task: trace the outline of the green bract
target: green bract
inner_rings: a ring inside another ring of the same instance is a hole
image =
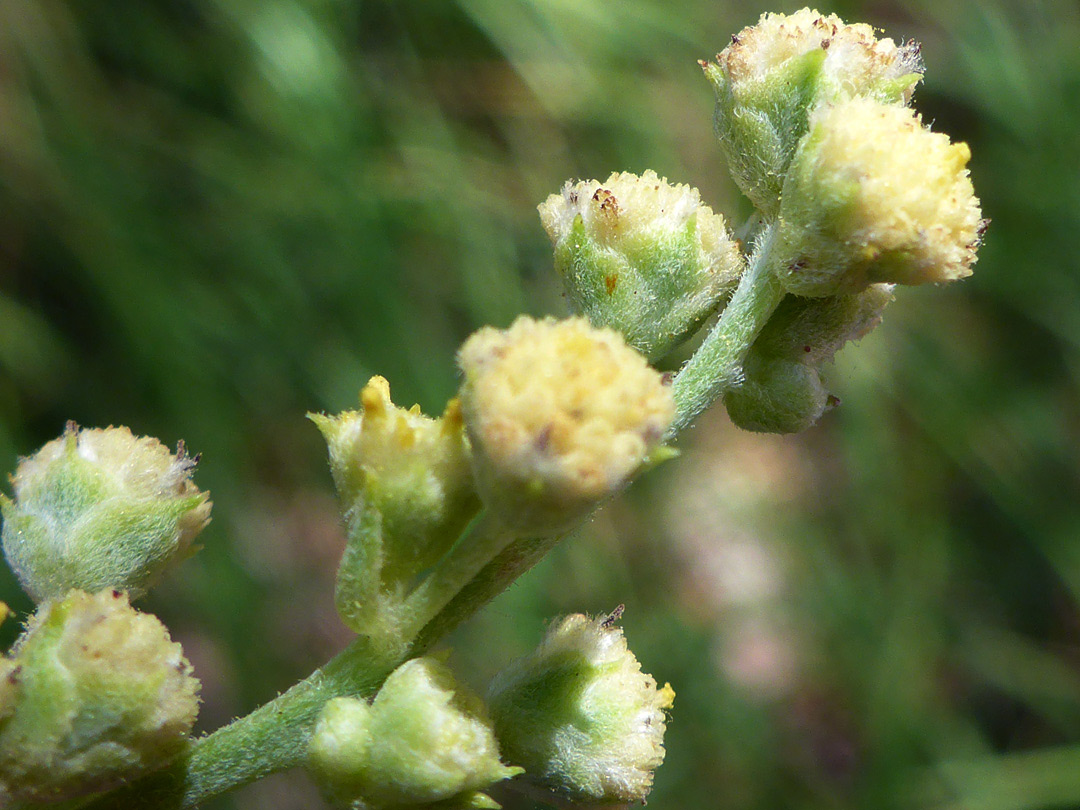
[[[446,666],[430,658],[409,660],[390,675],[371,704],[361,698],[337,698],[326,704],[310,742],[308,764],[313,775],[335,800],[365,808],[402,808],[440,803],[440,807],[498,807],[479,791],[522,772],[520,768],[505,767],[500,761],[498,747],[480,699],[457,684]]]
[[[136,596],[147,590],[169,565],[191,553],[193,539],[209,521],[211,501],[189,480],[197,460],[187,457],[182,444],[174,456],[156,438],[136,437],[126,428],[80,430],[70,424],[64,435],[41,448],[34,456],[22,460],[13,478],[14,500],[1,496],[4,553],[26,591],[37,601],[60,596],[74,588],[95,591],[105,588],[123,589]]]
[[[686,185],[672,185],[649,170],[640,177],[629,173],[613,173],[602,185],[597,180],[566,184],[560,195],[552,195],[539,208],[541,219],[554,247],[555,264],[573,309],[587,316],[593,325],[611,328],[621,333],[629,344],[651,359],[660,358],[695,331],[733,289],[742,271],[743,260],[735,242],[730,238],[725,220],[702,203],[698,191]]]
[[[786,296],[754,342],[744,363],[742,381],[724,394],[723,401],[732,421],[741,428],[758,432],[795,433],[812,426],[833,401],[821,380],[820,370],[845,343],[859,339],[879,324],[885,307],[893,298],[891,285],[873,285],[860,293],[812,299]]]

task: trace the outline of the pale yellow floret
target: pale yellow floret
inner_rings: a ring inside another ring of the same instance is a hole
[[[378,420],[388,420],[384,434],[402,450],[410,449],[415,443],[437,441],[437,435],[453,435],[462,425],[459,402],[455,399],[450,400],[441,419],[437,420],[423,415],[418,404],[406,409],[395,406],[391,400],[388,380],[381,376],[373,376],[359,394],[364,415],[371,424]]]
[[[805,155],[797,157],[793,172],[800,180],[796,203],[808,211],[821,202],[822,230],[831,231],[846,244],[856,264],[868,264],[868,280],[912,284],[954,280],[971,275],[982,228],[981,211],[966,167],[971,154],[966,143],[951,144],[947,135],[930,132],[910,109],[857,99],[821,111],[814,117]],[[874,263],[880,259],[886,268],[882,276],[875,275]],[[786,200],[780,216],[787,216]]]
[[[732,38],[732,43],[717,56],[717,63],[728,75],[737,95],[740,83],[753,83],[766,77],[769,73],[789,60],[818,49],[826,51],[822,71],[833,90],[850,97],[868,92],[879,82],[921,72],[918,47],[913,45],[896,45],[892,39],[875,37],[873,28],[865,24],[846,25],[837,15],[824,15],[816,10],[806,8],[789,15],[766,12],[755,26],[748,27]],[[904,101],[909,99],[914,86],[914,80],[905,94]]]
[[[393,404],[387,379],[375,375],[360,392],[362,411],[347,411],[335,416],[309,414],[327,440],[331,459],[331,468],[338,486],[347,500],[357,497],[367,472],[374,472],[383,478],[408,475],[421,462],[432,471],[427,485],[441,487],[443,478],[455,478],[467,473],[468,464],[462,443],[462,415],[459,401],[454,399],[449,402],[442,417],[435,419],[422,414],[417,404],[406,410]]]
[[[695,243],[697,256],[689,264],[700,276],[712,277],[712,286],[722,287],[733,285],[738,279],[742,266],[737,245],[730,237],[725,219],[703,203],[697,189],[683,184],[672,184],[650,169],[640,176],[627,172],[614,172],[603,183],[593,180],[566,183],[560,194],[551,195],[539,208],[541,221],[553,245],[557,245],[570,234],[576,217],[582,217],[586,233],[602,247],[623,252],[633,252],[655,246],[685,231],[692,218],[696,218]]]
[[[592,328],[584,318],[538,321],[522,316],[506,331],[488,327],[474,334],[461,349],[458,360],[466,376],[462,394],[467,428],[480,464],[480,477],[496,500],[536,500],[544,510],[557,510],[595,502],[618,489],[640,466],[661,441],[675,413],[670,389],[639,353],[628,347],[616,331]]]

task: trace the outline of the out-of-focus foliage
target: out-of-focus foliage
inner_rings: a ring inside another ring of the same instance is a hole
[[[202,722],[210,729],[268,699],[324,659],[348,637],[332,609],[332,575],[342,543],[320,439],[302,413],[349,408],[370,373],[385,374],[399,397],[437,414],[455,386],[452,352],[475,326],[563,310],[534,206],[568,179],[647,169],[698,186],[715,210],[744,215],[710,134],[711,92],[695,64],[764,12],[798,8],[686,0],[460,0],[448,3],[351,0],[189,0],[109,3],[9,0],[0,5],[0,464],[7,471],[73,419],[88,426],[122,425],[205,453],[195,479],[216,501],[204,549],[146,603],[172,627],[205,683]],[[923,42],[928,76],[914,103],[935,128],[971,144],[974,184],[992,224],[973,278],[954,287],[903,291],[874,335],[842,352],[829,380],[844,405],[795,439],[737,433],[718,409],[681,439],[684,457],[651,475],[456,636],[455,664],[475,685],[534,644],[555,612],[605,611],[625,601],[627,638],[646,669],[679,693],[651,806],[670,808],[955,806],[991,810],[1080,805],[1080,262],[1074,242],[1080,232],[1080,11],[1072,1],[908,2],[823,8]],[[281,776],[215,803],[215,808],[315,808],[320,803],[303,777]],[[0,598],[29,607],[6,572]],[[532,808],[532,801],[506,793],[508,808]]]

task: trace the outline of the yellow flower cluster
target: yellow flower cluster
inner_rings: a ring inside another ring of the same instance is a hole
[[[910,285],[955,280],[970,275],[983,227],[979,204],[966,166],[971,155],[966,143],[951,144],[946,135],[929,131],[911,109],[855,99],[819,111],[813,118],[810,133],[794,159],[785,185],[780,217],[781,254],[792,258],[786,268],[786,287],[795,294],[813,296],[858,291],[871,283],[884,282]]]
[[[462,399],[467,429],[473,445],[478,484],[486,501],[512,525],[527,525],[530,529],[555,528],[574,522],[601,499],[619,489],[660,444],[674,415],[674,400],[659,374],[613,330],[592,328],[584,318],[539,321],[522,316],[506,331],[487,327],[474,334],[459,351],[459,363],[465,374]]]

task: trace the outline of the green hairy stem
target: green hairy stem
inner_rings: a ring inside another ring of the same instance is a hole
[[[424,652],[495,597],[545,556],[564,535],[514,540],[506,546],[507,536],[498,523],[485,514],[464,539],[477,542],[459,543],[409,600],[412,641],[401,654],[378,652],[362,636],[305,680],[243,718],[193,742],[190,752],[165,770],[142,779],[121,790],[77,806],[95,810],[149,810],[195,808],[208,799],[278,771],[302,765],[313,726],[324,704],[334,697],[352,695],[370,697],[401,662]],[[739,379],[739,364],[783,294],[768,271],[768,238],[764,238],[744,278],[710,335],[676,378],[673,386],[678,407],[673,434],[686,426]]]
[[[673,381],[673,389],[677,410],[671,429],[672,436],[690,425],[693,420],[715,402],[730,388],[741,383],[742,364],[754,340],[784,297],[784,289],[772,271],[774,226],[767,226],[759,238],[749,265],[718,323]]]

